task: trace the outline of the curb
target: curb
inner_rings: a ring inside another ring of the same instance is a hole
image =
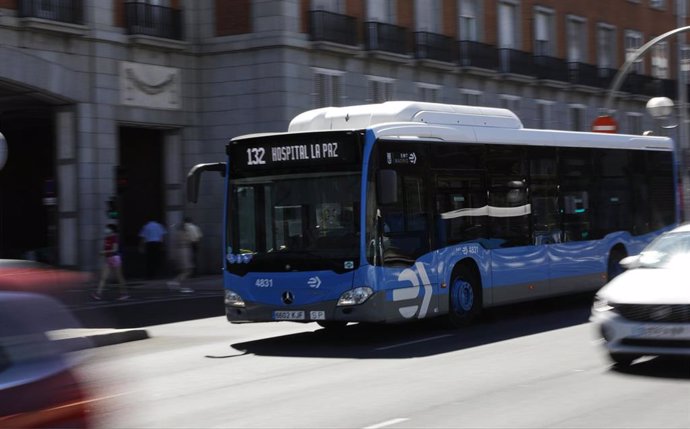
[[[116,330],[111,332],[97,333],[103,331],[112,331],[110,330],[88,329],[79,329],[73,330],[67,329],[60,331],[53,331],[51,335],[58,346],[64,350],[69,351],[78,351],[96,347],[100,347],[134,341],[142,340],[150,338],[148,333],[145,329]]]

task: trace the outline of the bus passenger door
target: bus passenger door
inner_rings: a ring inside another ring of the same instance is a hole
[[[531,221],[532,206],[529,193],[529,170],[530,164],[527,160],[524,148],[495,146],[487,148],[489,238],[488,245],[491,249],[492,280],[494,304],[499,304],[527,300],[548,295],[550,291],[549,276],[550,265],[548,246],[534,245]]]
[[[390,289],[388,299],[392,300],[391,313],[386,316],[390,319],[407,319],[432,317],[438,307],[435,291],[438,287],[437,275],[434,263],[434,254],[430,252],[431,248],[429,195],[426,181],[423,176],[404,169],[396,169],[396,190],[389,190],[398,194],[393,200],[379,205],[382,227],[382,263],[385,268],[385,287]]]

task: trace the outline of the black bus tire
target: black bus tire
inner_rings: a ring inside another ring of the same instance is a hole
[[[453,273],[449,287],[449,297],[448,322],[451,327],[459,327],[466,326],[472,322],[479,314],[482,308],[482,292],[481,283],[475,271],[467,266],[459,266]]]

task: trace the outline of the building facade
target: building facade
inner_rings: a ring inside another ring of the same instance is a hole
[[[220,178],[205,176],[198,205],[186,204],[184,183],[188,169],[196,163],[223,161],[225,144],[233,135],[286,130],[289,120],[301,111],[329,105],[341,106],[396,100],[411,100],[504,107],[514,110],[527,127],[586,130],[600,113],[613,77],[628,54],[653,38],[679,26],[676,1],[665,0],[213,0],[0,0],[0,130],[9,141],[8,163],[0,173],[0,258],[31,257],[64,266],[92,270],[99,266],[98,252],[104,226],[114,221],[121,225],[127,273],[134,278],[141,272],[141,257],[137,252],[139,228],[152,217],[170,227],[189,214],[204,231],[200,272],[217,272],[220,262],[223,187]],[[661,95],[678,100],[677,63],[684,51],[675,39],[657,45],[635,65],[615,99],[615,116],[622,132],[639,133],[649,129],[664,132],[644,110],[647,99]]]

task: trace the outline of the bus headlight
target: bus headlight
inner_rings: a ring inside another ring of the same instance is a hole
[[[369,297],[373,295],[373,290],[368,287],[358,287],[353,289],[352,289],[345,292],[341,295],[338,301],[337,306],[345,306],[358,305],[364,303]]]
[[[231,290],[225,289],[225,297],[224,301],[226,306],[235,307],[245,307],[244,301],[240,295],[235,292]]]

